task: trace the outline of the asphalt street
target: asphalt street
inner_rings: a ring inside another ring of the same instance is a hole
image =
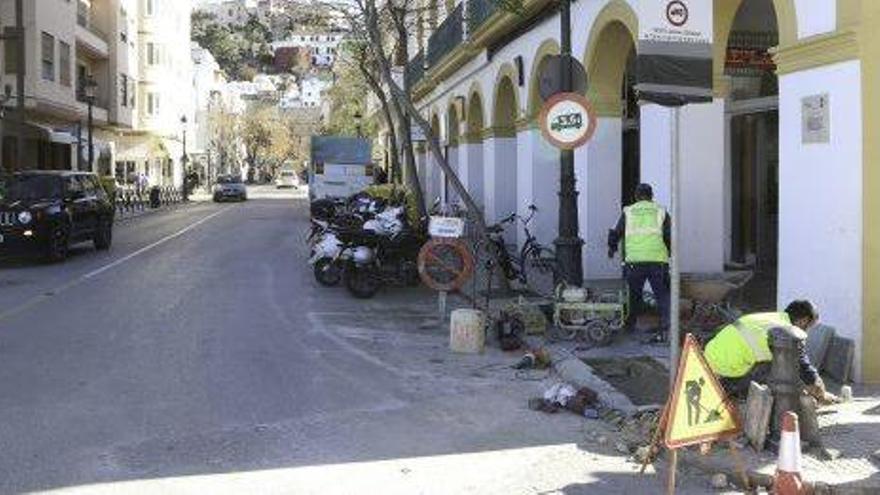
[[[3,260],[0,267],[0,493],[42,492],[73,493],[652,493],[663,484],[659,476],[641,477],[611,448],[581,444],[586,426],[582,418],[561,413],[550,417],[527,410],[525,399],[540,392],[539,378],[514,378],[508,366],[511,358],[496,351],[475,357],[448,354],[446,331],[436,320],[434,301],[425,290],[388,290],[370,301],[355,301],[344,290],[317,287],[306,262],[307,203],[300,194],[253,190],[250,202],[239,204],[200,203],[120,222],[116,229],[113,250],[98,253],[87,244],[75,249],[69,262],[53,266],[32,260]]]

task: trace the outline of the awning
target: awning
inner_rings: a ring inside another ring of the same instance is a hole
[[[77,143],[77,137],[66,131],[56,130],[48,125],[29,121],[25,123],[39,132],[43,138],[51,142],[55,143],[71,145]]]

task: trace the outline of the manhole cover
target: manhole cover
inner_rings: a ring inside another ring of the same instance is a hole
[[[625,395],[637,406],[656,405],[661,405],[665,403],[668,395],[669,374],[667,369],[651,357],[644,356],[631,358],[589,358],[584,360],[595,372],[598,376],[613,386],[620,392]]]

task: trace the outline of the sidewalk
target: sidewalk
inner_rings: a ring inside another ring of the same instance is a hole
[[[880,390],[874,388],[858,390],[854,401],[820,410],[821,435],[826,447],[836,456],[833,460],[820,460],[811,450],[803,453],[803,475],[806,480],[827,486],[833,494],[880,494],[880,460],[875,454],[880,446]],[[707,474],[724,473],[732,480],[736,478],[736,466],[727,449],[716,446],[708,456],[702,456],[693,448],[680,456],[680,461]],[[749,447],[740,449],[748,471],[754,478],[765,479],[776,471],[776,454],[766,450],[758,454]]]
[[[880,493],[880,387],[855,387],[855,401],[822,410],[819,420],[825,446],[835,455],[833,460],[824,461],[805,451],[803,463],[804,475],[807,480],[821,482],[832,488],[832,493],[851,494]],[[607,441],[620,446],[619,451],[633,453],[641,446],[648,444],[650,427],[644,422],[652,420],[652,416],[640,417],[641,409],[582,361],[613,358],[651,358],[669,370],[668,346],[646,345],[639,343],[642,333],[630,335],[618,335],[612,345],[605,347],[592,347],[576,341],[567,342],[551,341],[536,335],[531,340],[542,345],[551,352],[559,377],[576,386],[588,386],[598,392],[601,400],[619,413],[603,416],[611,420],[612,434]],[[707,478],[718,473],[725,473],[732,483],[739,478],[728,449],[716,447],[710,455],[702,456],[694,449],[684,451],[680,458],[682,466]],[[776,468],[776,455],[768,451],[757,453],[750,448],[741,450],[748,471],[760,475],[772,475]],[[466,290],[468,298],[473,294],[473,284],[477,284],[477,293],[486,288],[485,271],[478,267],[474,280]],[[493,312],[518,299],[515,294],[508,297],[491,300],[490,307]],[[483,306],[486,299],[478,294],[478,304]],[[666,461],[661,459],[655,463],[656,468]]]

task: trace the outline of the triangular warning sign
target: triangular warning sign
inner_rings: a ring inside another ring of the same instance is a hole
[[[667,405],[667,414],[664,440],[667,448],[673,449],[714,440],[729,438],[741,432],[741,423],[735,406],[730,402],[714,374],[703,357],[701,350],[694,337],[688,333],[679,364],[675,385]]]

